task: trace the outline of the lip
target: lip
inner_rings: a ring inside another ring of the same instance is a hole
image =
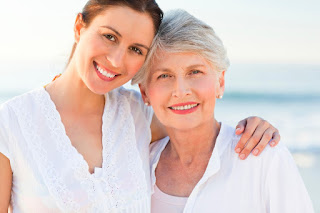
[[[192,113],[197,110],[200,104],[196,102],[184,102],[186,103],[181,103],[173,105],[169,107],[168,107],[173,113],[178,114],[188,114]],[[193,105],[196,104],[198,105],[190,109],[182,110],[177,110],[170,108],[172,107],[176,107],[188,105]]]
[[[114,80],[119,76],[121,75],[116,73],[112,71],[111,71],[108,69],[107,69],[103,66],[94,61],[93,63],[94,67],[95,70],[99,78],[104,81],[112,81]],[[108,77],[103,75],[97,70],[96,66],[98,66],[105,70],[109,73],[115,75],[115,77],[111,78]]]

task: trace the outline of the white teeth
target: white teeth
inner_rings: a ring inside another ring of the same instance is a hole
[[[109,73],[97,65],[96,66],[97,70],[103,75],[106,77],[111,78],[113,78],[117,75],[114,75],[110,73]]]
[[[191,104],[187,105],[174,107],[169,107],[172,108],[174,110],[187,110],[195,107],[199,104]]]

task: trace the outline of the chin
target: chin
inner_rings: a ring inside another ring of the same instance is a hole
[[[95,85],[91,85],[87,87],[89,88],[88,89],[93,93],[99,95],[103,95],[110,91],[110,89],[104,88],[100,88]]]
[[[180,131],[191,131],[195,129],[195,128],[199,126],[195,124],[190,125],[192,124],[188,123],[184,122],[184,123],[174,125],[170,125],[170,128]]]

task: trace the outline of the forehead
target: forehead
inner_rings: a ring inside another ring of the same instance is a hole
[[[154,36],[154,31],[155,31],[153,23],[151,16],[147,13],[137,11],[130,8],[126,6],[110,6],[104,10],[97,16],[93,20],[91,24],[96,27],[109,26],[116,30],[123,36],[125,36],[134,40],[140,40],[145,42],[149,42],[150,44]]]
[[[160,70],[175,70],[178,68],[186,68],[194,66],[204,66],[208,68],[211,67],[209,62],[201,55],[197,53],[189,52],[170,52],[161,50],[158,50],[155,55],[152,61],[151,66],[151,72],[154,72]]]

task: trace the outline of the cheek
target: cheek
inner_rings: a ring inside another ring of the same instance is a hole
[[[194,83],[193,87],[195,88],[199,88],[200,91],[208,96],[208,95],[215,96],[215,94],[217,91],[217,90],[219,87],[218,83],[215,77],[211,76],[213,77],[207,78],[201,78],[200,80],[194,81]]]
[[[158,93],[156,91],[158,90],[154,87],[149,87],[148,89],[147,96],[151,103],[152,103],[152,107],[154,108],[157,107],[157,100],[159,100],[158,96],[157,98]]]
[[[161,87],[155,85],[151,87],[149,87],[147,94],[147,96],[151,104],[155,111],[158,111],[162,106],[166,106],[167,102],[166,90],[165,92]]]
[[[134,57],[126,61],[127,69],[128,74],[133,77],[140,69],[142,66],[144,62],[145,57],[140,57],[134,56]]]
[[[211,105],[215,105],[215,101],[217,93],[217,89],[218,87],[216,82],[212,79],[203,79],[200,81],[195,81],[192,86],[193,88],[197,88],[198,89],[194,90],[201,99],[204,99],[205,102]]]

